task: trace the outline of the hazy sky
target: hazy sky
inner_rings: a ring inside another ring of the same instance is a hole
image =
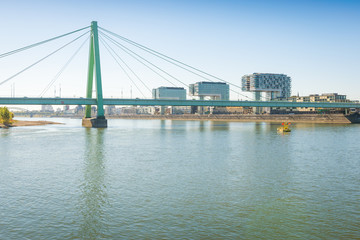
[[[87,26],[94,20],[102,27],[232,83],[241,86],[241,76],[257,72],[282,73],[289,75],[292,79],[292,94],[306,95],[316,93],[336,92],[347,95],[351,99],[360,99],[360,76],[359,72],[360,60],[360,1],[321,1],[273,1],[269,0],[229,1],[138,1],[81,1],[0,1],[1,19],[0,54]],[[0,86],[0,97],[10,96],[12,84],[15,84],[16,96],[38,96],[64,65],[75,51],[86,40],[86,36],[35,67]],[[133,75],[134,85],[125,75],[103,46],[100,45],[104,97],[131,97],[142,97],[135,85],[150,99],[151,93]],[[57,92],[61,83],[62,97],[85,96],[88,54],[88,42],[82,49],[44,96],[54,96],[54,87]],[[4,58],[0,58],[0,82],[15,74],[79,35],[77,34],[61,40]],[[118,49],[118,53],[150,89],[160,86],[172,86]],[[196,76],[187,74],[160,61],[152,60],[157,65],[187,84],[200,80]],[[235,93],[231,93],[231,99],[244,98]],[[175,81],[170,80],[180,87],[186,87]],[[230,87],[236,91],[241,92],[238,88]]]

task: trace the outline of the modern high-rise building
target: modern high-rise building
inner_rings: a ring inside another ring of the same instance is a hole
[[[153,99],[159,99],[186,100],[186,91],[184,88],[178,87],[160,87],[152,90],[152,95]]]
[[[160,87],[152,90],[152,95],[153,99],[158,99],[177,100],[186,100],[186,91],[184,88],[178,87]],[[176,111],[176,107],[171,107],[169,110],[168,107],[162,106],[160,108],[160,114],[162,115],[166,113],[168,108],[170,115],[175,108]]]
[[[291,78],[284,74],[262,73],[255,73],[248,75],[244,75],[242,78],[242,90],[245,91],[254,92],[254,99],[260,102],[262,93],[266,93],[265,100],[269,101],[280,98],[286,98],[291,96]],[[253,107],[254,114],[255,113],[270,112],[270,108]]]
[[[211,97],[211,99],[216,100],[229,100],[229,85],[223,82],[197,82],[194,84],[190,84],[189,87],[189,95],[192,96],[199,96],[201,100],[205,98],[203,97]]]
[[[242,90],[244,91],[255,92],[255,100],[260,100],[261,92],[266,92],[266,100],[270,100],[278,98],[286,98],[291,96],[291,78],[284,74],[262,73],[253,73],[253,74],[242,76]]]

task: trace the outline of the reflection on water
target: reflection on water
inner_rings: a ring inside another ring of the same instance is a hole
[[[81,192],[78,206],[79,212],[82,218],[80,224],[79,237],[82,239],[97,239],[106,237],[105,233],[106,231],[106,217],[103,210],[108,206],[106,187],[105,182],[106,170],[104,160],[105,162],[104,153],[104,133],[107,129],[88,129],[87,127],[85,137],[83,176],[83,180],[80,189]]]
[[[217,121],[210,121],[211,126],[211,130],[213,131],[217,130],[222,131],[228,131],[230,129],[230,125],[229,122]]]
[[[7,137],[9,134],[9,129],[0,128],[0,137]]]
[[[199,128],[200,132],[207,130],[206,129],[206,121],[199,121]]]
[[[275,123],[276,124],[270,123],[261,122],[257,122],[255,123],[254,124],[255,132],[258,133],[266,133],[264,132],[268,133],[274,131],[275,128],[275,131],[277,127],[281,126],[281,124]]]
[[[165,130],[170,130],[185,131],[190,129],[188,128],[192,128],[192,130],[197,131],[203,132],[210,131],[228,131],[230,128],[230,124],[229,122],[221,121],[209,121],[207,120],[193,121],[171,120],[159,120],[161,129]]]

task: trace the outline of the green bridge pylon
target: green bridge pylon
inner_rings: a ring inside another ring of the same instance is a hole
[[[96,86],[97,111],[97,117],[91,120],[91,105],[86,105],[85,110],[85,116],[83,120],[83,126],[90,127],[95,127],[102,128],[107,127],[107,120],[105,119],[104,112],[103,104],[102,83],[101,77],[100,56],[98,36],[98,29],[97,22],[93,21],[91,24],[91,30],[89,54],[88,76],[86,98],[92,98],[94,73],[95,74]]]

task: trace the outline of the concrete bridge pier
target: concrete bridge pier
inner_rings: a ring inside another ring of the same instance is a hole
[[[83,127],[96,128],[107,128],[107,120],[104,116],[104,118],[100,118],[96,117],[98,118],[83,118],[82,121],[82,125]]]

